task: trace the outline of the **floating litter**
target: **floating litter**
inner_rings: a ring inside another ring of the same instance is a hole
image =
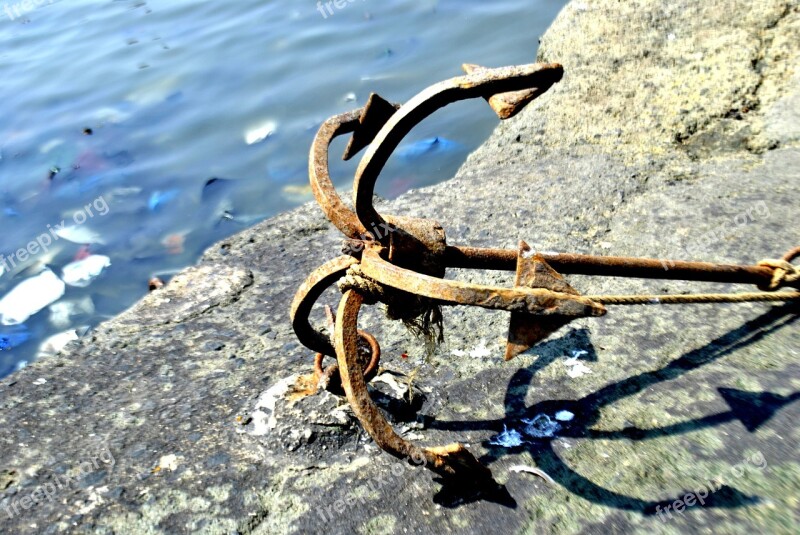
[[[61,298],[65,291],[65,284],[51,270],[47,269],[38,275],[25,280],[14,288],[0,300],[0,322],[4,325],[17,325],[25,322],[28,318]]]
[[[275,121],[269,120],[259,126],[252,128],[245,132],[245,141],[249,146],[263,141],[273,134],[277,128],[277,124]]]
[[[63,350],[65,346],[71,342],[80,339],[77,333],[74,329],[66,332],[54,335],[44,341],[39,350],[37,358],[45,358],[57,355],[59,353]]]
[[[99,276],[105,268],[110,266],[111,262],[109,257],[101,255],[91,255],[83,259],[66,265],[62,271],[62,278],[65,283],[71,286],[83,288],[89,286],[93,280]]]

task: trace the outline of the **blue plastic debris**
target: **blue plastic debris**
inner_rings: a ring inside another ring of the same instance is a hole
[[[164,191],[156,191],[151,194],[148,202],[148,206],[151,211],[155,211],[164,205],[170,202],[176,198],[180,192],[180,190],[174,189]]]
[[[24,325],[20,325],[10,329],[6,329],[0,332],[0,351],[8,351],[23,344],[29,340],[30,334]]]
[[[412,159],[421,157],[421,156],[436,152],[440,152],[456,150],[462,146],[458,143],[439,136],[422,140],[400,148],[396,153],[401,157],[407,159]]]
[[[214,177],[207,180],[203,187],[201,198],[204,202],[214,199],[216,199],[229,194],[232,190],[235,180]]]

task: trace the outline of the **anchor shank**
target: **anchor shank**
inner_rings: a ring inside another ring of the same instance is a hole
[[[574,274],[654,279],[687,280],[709,282],[750,284],[759,286],[769,283],[772,278],[774,269],[763,266],[735,265],[625,257],[600,256],[560,253],[542,252],[541,257],[561,274]],[[447,267],[472,269],[516,270],[518,251],[511,249],[498,249],[448,246],[445,253],[445,260]],[[791,287],[800,288],[800,280],[785,284]]]

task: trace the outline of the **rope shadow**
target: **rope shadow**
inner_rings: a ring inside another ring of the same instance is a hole
[[[723,388],[717,389],[730,407],[730,411],[658,428],[644,429],[630,427],[614,431],[592,430],[592,426],[598,421],[601,409],[626,397],[639,393],[653,385],[678,378],[765,338],[772,333],[797,321],[800,310],[796,304],[787,304],[773,309],[699,348],[687,353],[660,369],[639,374],[606,386],[578,400],[544,400],[529,407],[525,405],[525,395],[537,373],[563,356],[564,338],[544,343],[536,348],[547,357],[538,359],[531,367],[518,370],[509,381],[504,400],[505,417],[501,419],[474,421],[440,421],[433,419],[428,422],[428,427],[446,431],[489,430],[497,432],[518,425],[521,419],[567,410],[580,417],[563,425],[556,437],[531,440],[520,446],[507,448],[484,443],[490,451],[480,459],[488,465],[507,455],[529,451],[537,465],[568,491],[592,502],[619,509],[651,515],[689,493],[685,492],[672,500],[645,500],[615,492],[597,485],[568,466],[552,448],[554,438],[646,440],[691,432],[736,420],[740,420],[751,433],[783,407],[800,398],[800,391],[785,397],[766,392],[746,392]],[[723,484],[704,505],[708,507],[735,508],[759,502],[757,497],[746,495],[734,488]],[[585,331],[573,331],[567,335],[584,339],[587,345],[577,346],[589,350],[588,360],[596,360],[596,355]]]

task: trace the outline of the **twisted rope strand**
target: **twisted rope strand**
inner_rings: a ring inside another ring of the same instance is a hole
[[[672,304],[708,303],[772,302],[800,300],[800,292],[779,292],[775,293],[763,292],[755,292],[753,293],[723,294],[658,295],[611,295],[587,296],[587,298],[605,305],[649,305]]]

